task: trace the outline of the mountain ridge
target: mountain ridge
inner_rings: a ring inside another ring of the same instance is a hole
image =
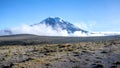
[[[116,35],[120,35],[120,31],[119,33],[117,32],[110,32],[112,33],[104,32],[90,32],[82,29],[67,21],[65,21],[61,18],[57,17],[49,17],[47,18],[42,20],[41,22],[30,25],[27,25],[19,26],[16,28],[13,27],[13,28],[8,29],[0,30],[0,36],[8,35],[21,34],[32,34],[42,36],[103,36]]]
[[[49,17],[47,18],[42,20],[41,22],[30,25],[24,26],[25,27],[20,26],[19,28],[19,25],[16,31],[16,27],[14,30],[14,27],[9,29],[0,30],[0,35],[6,35],[19,34],[23,33],[27,34],[25,33],[32,34],[38,33],[36,34],[38,35],[49,36],[50,33],[50,36],[54,36],[54,34],[54,33],[58,33],[59,34],[55,34],[55,36],[58,35],[62,36],[61,35],[61,32],[63,37],[65,35],[63,35],[65,31],[66,35],[65,33],[66,36],[70,34],[72,35],[76,32],[79,32],[81,35],[82,33],[87,35],[88,31],[82,29],[67,21],[65,21],[59,17]],[[43,32],[42,28],[43,30],[44,28],[46,32],[45,31],[43,35],[41,32]],[[53,33],[52,34],[48,31],[52,31]],[[22,30],[24,32],[19,32]],[[33,33],[35,32],[33,31],[39,31],[37,32]],[[28,30],[29,30],[29,32],[25,31]],[[35,30],[36,28],[37,26],[37,30]],[[39,33],[41,33],[41,34],[37,34]],[[27,28],[29,29],[26,29]]]
[[[45,19],[39,23],[31,25],[32,26],[34,26],[40,24],[44,24],[48,26],[50,26],[55,30],[57,30],[57,27],[61,28],[62,30],[66,30],[69,34],[72,33],[77,32],[75,31],[80,31],[84,33],[88,33],[88,31],[82,29],[76,26],[75,25],[61,19],[62,18],[56,17],[49,17]]]

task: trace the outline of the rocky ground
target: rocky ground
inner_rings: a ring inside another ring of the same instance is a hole
[[[111,41],[93,42],[83,42],[75,43],[57,44],[47,44],[31,45],[27,46],[19,45],[10,45],[0,46],[0,68],[120,68],[120,40],[111,40]]]

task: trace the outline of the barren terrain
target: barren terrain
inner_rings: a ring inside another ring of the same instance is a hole
[[[18,36],[13,37],[12,36],[11,38],[13,38],[11,42],[10,38],[9,36],[9,38],[5,36],[6,37],[0,37],[1,42],[0,49],[0,68],[120,68],[120,41],[119,36],[107,37],[103,37],[102,36],[103,40],[99,40],[102,38],[86,38],[68,37],[67,38],[63,37],[51,37],[47,39],[46,38],[48,37],[42,37],[44,41],[45,42],[40,41],[43,43],[32,44],[31,41],[32,43],[34,39],[32,36],[32,38],[27,36],[26,36],[22,38],[20,36],[19,40],[18,40]],[[22,41],[26,41],[27,38],[29,42],[20,45],[22,39]],[[20,41],[20,42],[16,43],[13,45],[13,42],[16,42],[16,41]],[[54,42],[55,40],[60,41],[58,42]],[[33,39],[32,41],[28,39]],[[71,40],[76,39],[73,41]],[[39,41],[38,38],[37,40]],[[83,39],[82,41],[80,40]],[[64,42],[61,41],[66,41]],[[36,35],[35,37],[37,37]],[[77,42],[76,40],[77,38]],[[4,41],[4,45],[3,43]],[[36,43],[35,41],[34,43]],[[68,41],[69,40],[71,41]]]

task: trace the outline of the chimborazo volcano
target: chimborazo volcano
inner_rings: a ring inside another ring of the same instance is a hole
[[[7,35],[23,34],[32,34],[42,36],[107,36],[116,35],[120,35],[120,32],[93,32],[87,31],[83,29],[78,27],[71,23],[62,19],[59,17],[49,17],[45,19],[40,22],[30,25],[26,25],[14,27],[8,29],[4,29],[0,30],[0,36]]]
[[[87,33],[89,31],[86,31],[68,22],[63,20],[62,19],[58,17],[53,17],[55,18],[51,17],[45,19],[41,22],[36,24],[30,25],[33,26],[41,24],[44,24],[48,26],[50,26],[55,30],[57,30],[57,27],[62,28],[60,29],[65,30],[69,33],[74,33],[76,31],[80,31],[84,33]]]
[[[38,26],[39,27],[40,24],[43,24],[47,26],[52,28],[52,30],[54,30],[59,32],[59,29],[67,31],[68,34],[73,34],[74,32],[76,32],[76,31],[80,31],[81,33],[87,34],[89,32],[78,27],[73,24],[58,17],[49,17],[43,20],[41,22],[35,24],[29,25],[29,27],[34,27],[34,26]],[[10,29],[0,30],[0,35],[12,35],[12,34],[17,34],[17,33],[15,33],[15,31]],[[39,29],[41,29],[41,27]],[[17,31],[19,31],[18,29]],[[58,29],[58,28],[60,28]],[[19,27],[19,26],[18,26]],[[54,35],[53,35],[54,36]]]

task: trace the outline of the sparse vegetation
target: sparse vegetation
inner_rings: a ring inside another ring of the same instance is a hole
[[[55,44],[45,44],[47,43],[41,44],[31,44],[21,45],[23,44],[15,45],[8,45],[0,46],[0,68],[115,68],[120,67],[120,41],[118,40],[107,40],[109,41],[85,42],[71,43],[67,43],[59,44],[61,43]]]

